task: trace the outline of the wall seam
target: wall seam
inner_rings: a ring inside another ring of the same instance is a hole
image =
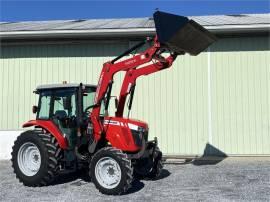
[[[208,80],[208,143],[211,144],[212,144],[213,139],[212,134],[212,105],[211,101],[212,97],[211,86],[211,50],[209,46],[207,53],[207,64],[208,68],[207,66]]]

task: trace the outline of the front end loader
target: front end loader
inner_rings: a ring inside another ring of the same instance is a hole
[[[38,106],[33,106],[33,113],[36,113],[36,119],[26,122],[23,127],[35,127],[24,132],[15,141],[12,152],[12,165],[17,178],[26,186],[40,186],[49,185],[55,178],[59,174],[66,171],[75,171],[79,169],[87,168],[92,181],[100,192],[105,194],[116,195],[124,193],[130,188],[134,177],[151,179],[156,178],[160,175],[162,167],[162,153],[158,146],[157,138],[148,141],[148,134],[149,128],[147,123],[123,116],[127,98],[129,96],[128,111],[131,110],[137,78],[141,76],[145,76],[171,67],[177,56],[185,54],[196,55],[203,51],[216,40],[215,36],[194,21],[184,17],[158,11],[153,14],[156,28],[156,36],[152,38],[148,37],[143,41],[114,59],[104,64],[97,85],[81,84],[55,84],[38,86],[34,92],[39,95]],[[115,101],[116,112],[114,117],[109,115],[108,110],[112,98],[111,94],[114,75],[120,71],[126,71],[119,96]],[[128,55],[144,45],[149,45],[146,50],[126,59],[119,60],[123,57]]]

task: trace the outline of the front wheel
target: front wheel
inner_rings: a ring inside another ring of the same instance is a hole
[[[152,180],[158,179],[161,173],[163,168],[162,157],[162,153],[158,147],[155,147],[153,154],[147,157],[137,160],[137,161],[134,166],[134,173],[137,178],[144,179],[154,179]]]
[[[90,176],[92,181],[100,192],[104,194],[113,195],[118,195],[126,192],[130,188],[133,176],[133,170],[131,166],[131,162],[128,158],[127,155],[120,150],[115,148],[110,147],[106,147],[99,150],[93,157],[90,164]]]

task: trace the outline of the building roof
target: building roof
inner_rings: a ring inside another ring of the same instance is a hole
[[[129,34],[136,35],[154,34],[155,32],[154,22],[152,18],[124,18],[122,19],[90,19],[68,20],[37,21],[11,22],[0,22],[0,37],[3,38],[34,37],[42,36],[51,37],[89,36],[117,36]],[[252,32],[265,31],[269,32],[270,28],[270,12],[265,14],[252,14],[230,15],[193,16],[189,17],[213,32]]]

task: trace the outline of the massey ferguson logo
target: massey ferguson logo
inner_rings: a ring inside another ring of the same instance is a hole
[[[135,63],[136,61],[136,59],[132,59],[132,60],[126,62],[125,65],[129,65]]]

